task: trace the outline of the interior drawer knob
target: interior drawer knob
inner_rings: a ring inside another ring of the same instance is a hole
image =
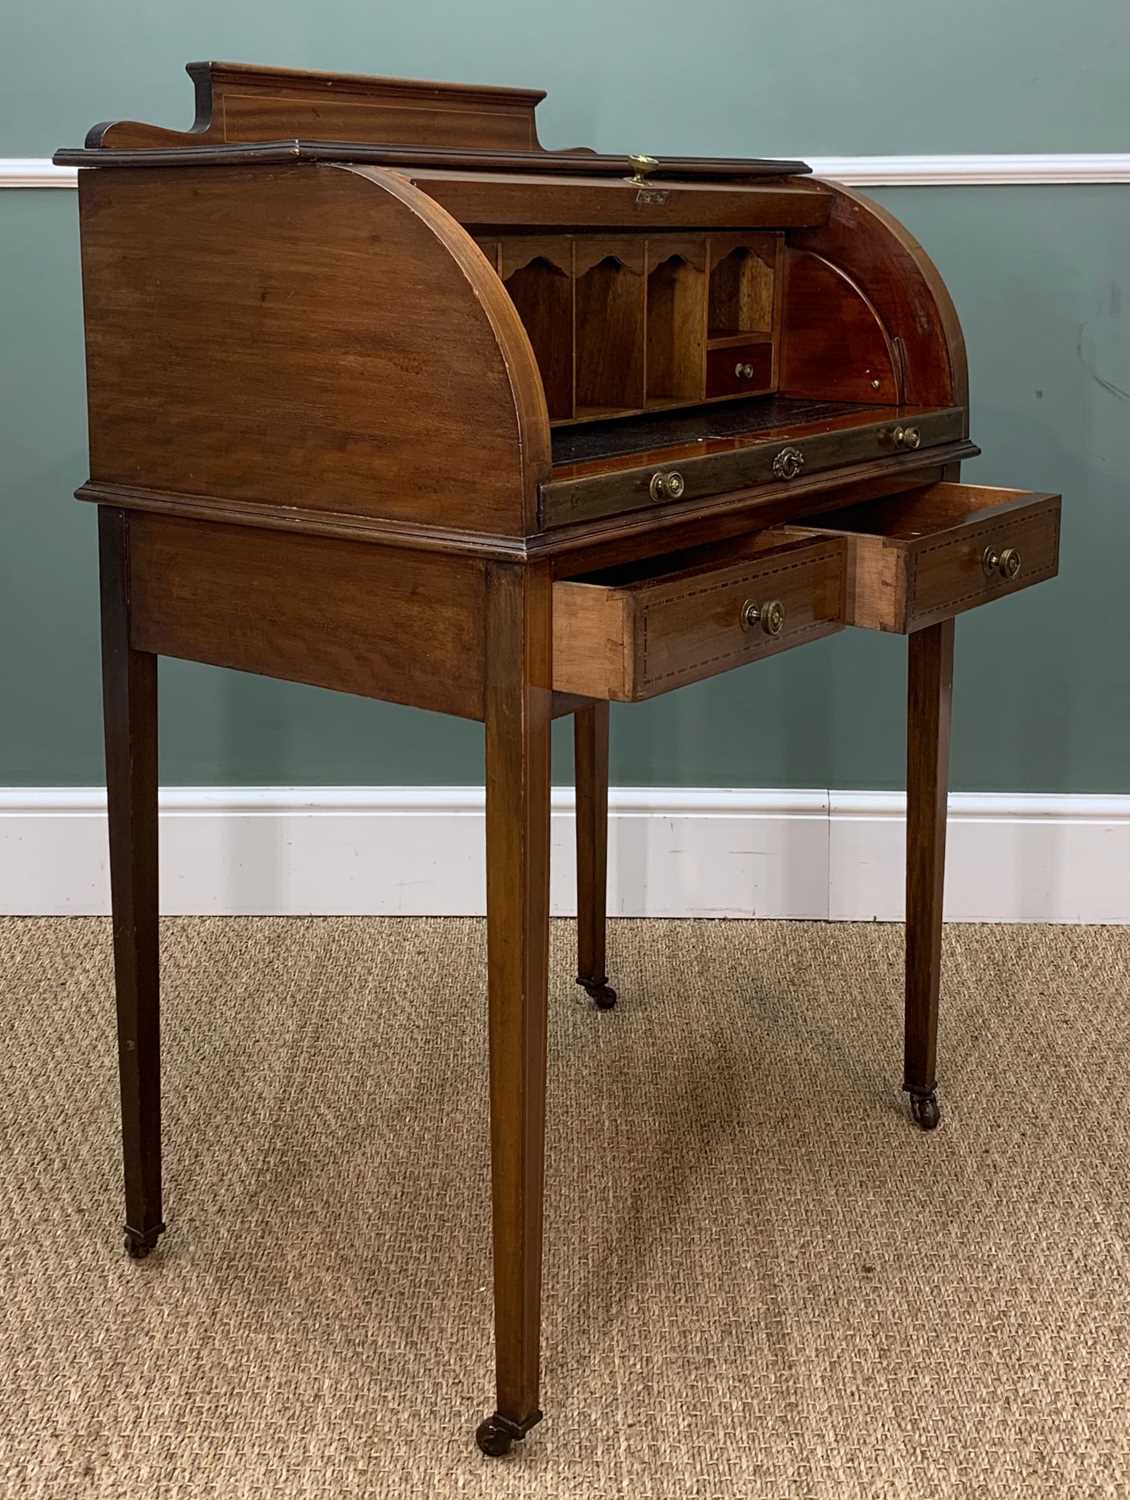
[[[1021,553],[1015,548],[1008,547],[998,550],[991,546],[985,548],[982,559],[984,571],[988,575],[998,574],[1007,581],[1015,580],[1020,574],[1022,567]]]
[[[804,455],[797,447],[787,446],[778,452],[773,461],[772,468],[775,476],[788,480],[796,478],[804,467]]]
[[[780,600],[772,600],[760,605],[751,599],[743,603],[741,614],[741,622],[744,629],[751,629],[759,624],[764,632],[771,636],[777,636],[782,632],[785,621],[785,608]]]
[[[651,478],[649,489],[652,501],[660,501],[666,499],[676,500],[682,497],[685,491],[685,482],[682,475],[676,471],[657,471]]]
[[[735,378],[745,380],[752,379],[754,374],[754,368],[751,363],[743,362],[738,362],[735,366]]]

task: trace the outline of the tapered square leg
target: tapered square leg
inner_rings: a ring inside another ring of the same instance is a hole
[[[490,1091],[497,1408],[475,1434],[480,1448],[494,1457],[504,1452],[540,1419],[539,1385],[548,951],[551,678],[550,578],[536,567],[492,563],[487,574],[486,807]]]
[[[953,672],[954,621],[950,619],[909,635],[908,699],[905,1020],[903,1088],[910,1094],[913,1117],[924,1130],[934,1129],[941,1120],[936,1095],[936,1048],[940,981],[949,753]]]
[[[609,703],[600,701],[574,711],[578,920],[578,982],[601,1010],[613,1007],[617,993],[608,983],[606,968],[606,919],[609,746]]]
[[[165,1227],[162,1218],[159,1003],[156,656],[131,649],[129,637],[129,526],[127,513],[102,506],[99,512],[103,688],[111,884],[126,1215],[125,1248],[134,1259],[147,1256]]]

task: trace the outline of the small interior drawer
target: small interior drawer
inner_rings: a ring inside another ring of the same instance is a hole
[[[772,383],[773,348],[768,340],[740,343],[722,341],[722,347],[712,348],[707,352],[706,375],[706,394],[708,398],[768,390]]]
[[[954,483],[941,483],[871,502],[779,529],[782,536],[841,536],[847,544],[847,624],[901,633],[916,630],[1054,576],[1058,572],[1060,496]]]
[[[767,531],[712,547],[647,560],[553,583],[553,685],[558,691],[603,699],[640,700],[818,638],[843,628],[846,543],[840,538],[786,538]]]

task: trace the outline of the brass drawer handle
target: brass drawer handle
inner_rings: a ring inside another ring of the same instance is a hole
[[[993,546],[985,547],[982,557],[982,564],[985,574],[991,577],[995,572],[1007,581],[1014,581],[1019,575],[1022,568],[1021,554],[1016,548],[1006,547],[998,551]]]
[[[804,466],[804,455],[797,447],[788,446],[779,451],[773,460],[772,469],[775,476],[783,479],[790,480],[798,476]]]
[[[629,154],[627,159],[633,170],[633,176],[628,181],[641,186],[647,186],[647,179],[650,174],[657,170],[659,163],[657,159],[645,154]]]
[[[740,362],[735,365],[734,371],[736,379],[752,379],[754,375],[754,366],[750,363]]]
[[[771,636],[781,635],[785,621],[785,608],[780,600],[772,600],[760,605],[752,600],[746,600],[742,605],[740,618],[743,629],[749,630],[759,623],[764,632]]]
[[[921,442],[921,433],[918,427],[911,425],[895,427],[892,436],[896,446],[912,450],[919,449]]]
[[[685,482],[682,475],[676,471],[657,471],[651,478],[649,489],[651,499],[656,502],[666,499],[676,500],[682,497],[685,491]]]

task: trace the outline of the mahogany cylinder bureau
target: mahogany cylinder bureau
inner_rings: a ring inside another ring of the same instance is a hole
[[[127,121],[101,125],[56,161],[79,166],[91,474],[78,496],[99,506],[105,719],[128,1253],[143,1258],[162,1233],[158,995],[156,657],[175,656],[456,714],[485,723],[489,1045],[497,1387],[495,1409],[476,1433],[482,1451],[500,1455],[538,1421],[546,1048],[550,729],[554,715],[575,716],[580,982],[599,1008],[615,1003],[604,964],[609,701],[637,701],[855,626],[909,637],[904,1088],[919,1127],[938,1125],[935,1066],[954,616],[1054,576],[1058,562],[1059,497],[960,484],[959,463],[969,455],[966,365],[958,319],[938,274],[914,239],[878,207],[788,161],[657,159],[541,149],[534,125],[537,92],[192,63],[197,120],[185,133]]]

